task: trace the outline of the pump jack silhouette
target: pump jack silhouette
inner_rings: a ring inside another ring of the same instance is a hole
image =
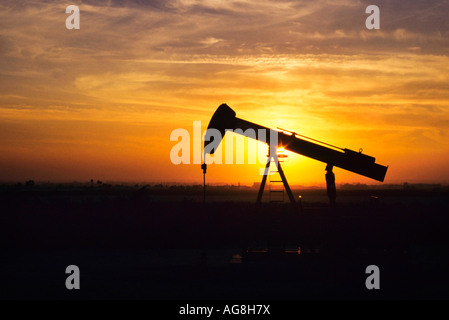
[[[333,166],[341,168],[370,178],[379,181],[383,183],[388,167],[375,163],[375,158],[362,153],[362,148],[358,152],[345,148],[341,148],[283,129],[274,130],[236,117],[236,113],[226,104],[221,104],[214,113],[207,128],[204,145],[204,159],[207,154],[213,154],[219,145],[227,130],[231,130],[242,129],[236,132],[266,143],[270,145],[268,158],[257,199],[257,203],[261,203],[262,197],[266,182],[268,169],[272,160],[274,160],[291,203],[296,204],[295,199],[277,157],[277,146],[281,145],[284,149],[325,163],[327,193],[331,207],[335,207],[336,199],[336,194],[335,176],[333,172]],[[201,166],[204,176],[204,200],[205,198],[205,176],[208,165],[204,162]],[[246,129],[253,129],[256,136],[245,135]],[[215,129],[219,131],[221,135],[218,140],[210,129]],[[273,137],[277,137],[277,141],[272,141]]]

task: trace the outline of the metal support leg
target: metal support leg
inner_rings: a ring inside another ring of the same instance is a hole
[[[293,195],[286,178],[282,168],[279,162],[275,157],[269,156],[268,159],[265,169],[264,175],[260,186],[256,204],[260,204],[262,199],[263,193],[267,178],[268,173],[269,175],[269,170],[271,162],[271,158],[274,158],[275,160],[276,165],[284,186],[290,200],[293,205],[297,205]]]
[[[280,161],[275,161],[277,162],[276,164],[280,175],[289,198],[292,204],[296,205],[296,202],[293,195],[291,190],[289,186],[283,171],[279,162]]]
[[[256,203],[259,204],[260,204],[262,199],[263,193],[267,178],[268,172],[269,174],[269,169],[271,161],[271,157],[268,157],[268,160],[266,165],[265,170],[260,187]]]

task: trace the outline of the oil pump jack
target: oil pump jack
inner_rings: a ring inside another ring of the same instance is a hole
[[[268,169],[273,160],[276,165],[288,196],[293,205],[297,203],[296,202],[277,157],[277,146],[280,145],[286,150],[326,163],[325,172],[327,191],[331,207],[335,206],[336,193],[335,176],[333,172],[333,167],[341,168],[370,178],[379,181],[383,183],[388,167],[375,163],[375,158],[362,153],[362,148],[358,152],[345,148],[341,148],[283,129],[274,130],[236,117],[236,113],[227,104],[222,104],[217,109],[213,115],[207,128],[204,145],[204,162],[201,166],[205,178],[207,167],[205,159],[207,154],[213,154],[219,145],[227,130],[233,130],[233,131],[266,143],[270,146],[268,158],[257,199],[257,203],[261,202],[267,176]],[[213,135],[211,129],[219,130],[220,134],[217,140],[217,135]],[[255,135],[246,135],[247,129],[252,129]]]

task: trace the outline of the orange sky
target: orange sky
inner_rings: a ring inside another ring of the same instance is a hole
[[[170,133],[179,127],[192,132],[193,121],[201,121],[205,129],[215,109],[224,101],[236,111],[238,117],[270,127],[282,127],[338,146],[355,150],[361,148],[379,163],[390,166],[385,182],[449,182],[449,26],[447,1],[377,1],[381,14],[381,30],[366,30],[365,25],[367,1],[204,1],[186,0],[164,1],[10,1],[0,2],[0,181],[87,181],[91,179],[107,181],[202,182],[200,165],[173,165],[170,160],[170,150],[177,143],[170,140]],[[285,169],[290,184],[324,184],[324,164],[291,153]],[[209,166],[207,180],[211,183],[235,183],[250,184],[260,180],[259,165],[235,164]],[[71,4],[78,5],[81,11],[81,30],[65,29],[65,7]],[[335,169],[337,183],[378,183],[353,173]]]

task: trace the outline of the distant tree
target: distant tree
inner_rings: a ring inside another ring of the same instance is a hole
[[[414,190],[415,188],[415,186],[408,184],[410,183],[405,182],[403,185],[403,189],[406,190]]]

